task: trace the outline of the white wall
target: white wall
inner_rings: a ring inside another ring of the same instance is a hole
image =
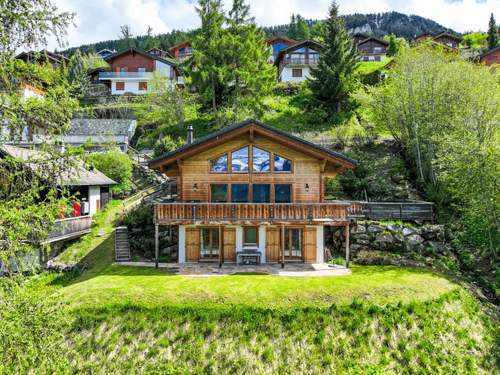
[[[186,226],[184,225],[179,225],[178,234],[178,262],[181,263],[185,263],[186,261],[186,231],[185,233]]]
[[[148,79],[144,78],[140,79],[135,79],[111,80],[111,91],[112,95],[122,95],[126,93],[141,94],[147,93],[147,90],[139,90],[139,82],[148,81]],[[116,81],[124,82],[125,88],[125,90],[121,90],[117,91],[116,88]]]
[[[324,227],[320,225],[319,225],[317,226],[316,227],[316,242],[317,246],[316,253],[316,263],[324,263]]]
[[[90,210],[89,214],[92,216],[93,215],[97,212],[97,206],[98,202],[96,201],[100,201],[100,186],[89,186],[88,195],[89,196]]]
[[[302,77],[293,77],[292,74],[292,69],[295,69],[295,68],[285,66],[282,71],[281,74],[281,82],[301,83],[301,82],[305,81],[309,76],[310,78],[310,70],[308,66],[306,66],[300,67],[301,70],[302,68]],[[299,69],[299,67],[296,68],[297,69]]]

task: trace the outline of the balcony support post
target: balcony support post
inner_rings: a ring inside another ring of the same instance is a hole
[[[345,227],[345,251],[346,267],[349,268],[349,264],[350,248],[350,237],[349,222],[348,222]]]
[[[281,228],[281,267],[284,268],[285,252],[285,227],[282,223]]]
[[[159,266],[159,225],[156,221],[155,223],[155,268],[158,268]]]

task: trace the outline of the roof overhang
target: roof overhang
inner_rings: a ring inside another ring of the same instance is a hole
[[[253,119],[250,119],[221,130],[198,140],[190,144],[185,145],[174,151],[157,158],[149,162],[148,165],[151,169],[160,170],[165,169],[201,152],[224,143],[230,140],[241,136],[245,134],[249,134],[249,139],[255,135],[260,135],[322,161],[327,162],[339,167],[342,170],[354,168],[356,164],[356,161],[336,152],[317,145],[313,143],[270,126]]]

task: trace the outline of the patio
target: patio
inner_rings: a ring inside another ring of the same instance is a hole
[[[279,264],[240,265],[224,263],[220,269],[217,263],[159,263],[159,268],[166,268],[176,274],[194,277],[218,277],[239,274],[249,274],[272,275],[290,277],[322,277],[343,276],[351,274],[351,270],[343,266],[323,263],[308,264],[306,263],[286,264],[284,268]],[[139,262],[128,261],[124,262],[115,262],[114,265],[144,267],[155,267],[155,263],[151,262]]]

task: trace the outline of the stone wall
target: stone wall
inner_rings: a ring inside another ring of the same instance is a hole
[[[373,250],[404,254],[407,253],[421,253],[425,252],[440,253],[444,253],[448,251],[448,246],[445,242],[444,233],[444,227],[441,225],[427,225],[419,226],[412,224],[401,224],[367,221],[359,221],[351,225],[350,232],[350,249],[352,258],[356,258],[356,255],[361,251],[368,251]],[[333,252],[343,254],[345,248],[344,227],[337,228],[333,227],[327,239],[327,245]]]

